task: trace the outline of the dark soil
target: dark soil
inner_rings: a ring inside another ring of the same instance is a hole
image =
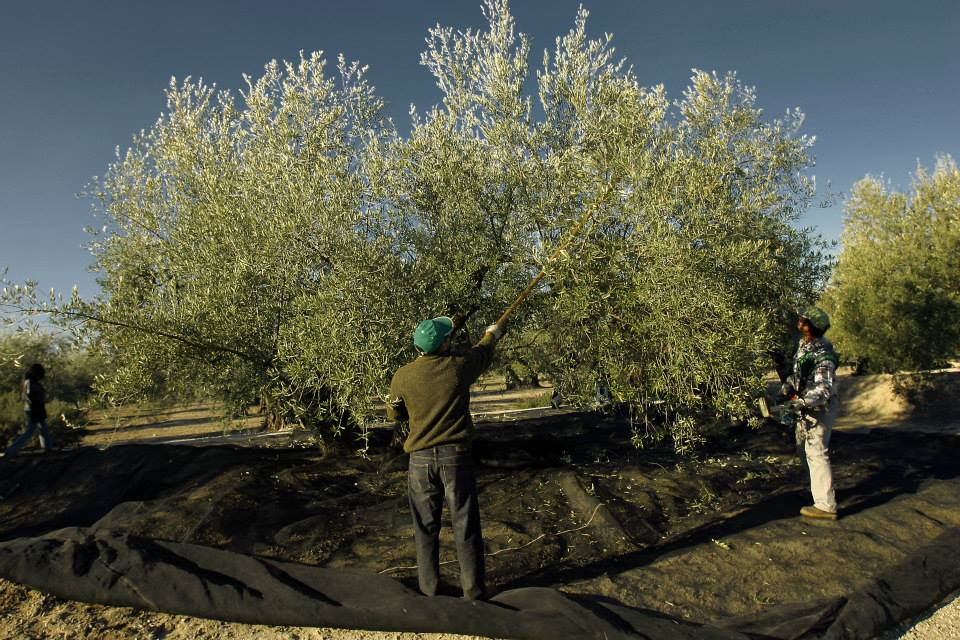
[[[656,610],[694,621],[712,621],[757,612],[773,605],[848,594],[948,529],[960,526],[960,440],[956,436],[883,432],[835,435],[831,449],[843,518],[833,524],[801,520],[796,513],[809,499],[790,434],[771,424],[758,431],[736,428],[695,456],[682,458],[666,450],[636,450],[630,443],[630,430],[620,421],[587,412],[481,426],[475,449],[490,584],[499,589],[549,585],[572,593],[600,595],[630,606]],[[133,445],[22,456],[0,462],[0,540],[39,535],[68,526],[104,529],[325,566],[363,568],[415,584],[415,556],[406,497],[405,456],[388,446],[389,431],[376,435],[368,458],[294,447]],[[443,573],[451,591],[459,581],[449,526],[443,528]]]

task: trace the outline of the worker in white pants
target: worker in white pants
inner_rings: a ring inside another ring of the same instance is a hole
[[[810,307],[800,314],[797,325],[801,338],[793,363],[793,371],[781,388],[781,396],[788,399],[785,405],[796,416],[796,440],[800,457],[809,473],[813,505],[803,507],[800,512],[804,517],[833,520],[838,517],[829,453],[830,436],[839,405],[835,387],[835,377],[838,360],[831,343],[822,336],[830,325],[828,315],[820,308]]]
[[[818,516],[832,519],[836,519],[837,509],[829,452],[829,446],[833,424],[836,416],[836,406],[823,411],[801,417],[796,423],[796,437],[798,452],[809,474],[813,506],[819,512],[834,516]],[[835,395],[832,399],[832,404],[837,405]],[[809,516],[806,507],[801,513]]]

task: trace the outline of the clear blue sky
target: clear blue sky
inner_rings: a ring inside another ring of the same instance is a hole
[[[171,77],[195,76],[232,90],[242,86],[241,73],[257,76],[269,59],[296,59],[299,51],[324,50],[331,61],[339,52],[370,66],[370,76],[398,125],[405,131],[410,102],[423,111],[440,98],[430,76],[418,63],[428,28],[438,23],[459,28],[484,25],[478,0],[382,0],[259,2],[245,0],[83,1],[5,2],[0,30],[0,266],[8,265],[13,279],[37,278],[41,287],[68,290],[75,282],[86,296],[97,291],[84,244],[90,203],[74,196],[111,162],[115,146],[127,147],[134,132],[150,126],[165,107],[163,91]],[[960,156],[960,3],[954,0],[712,1],[595,0],[583,3],[592,12],[588,26],[593,35],[611,32],[619,54],[629,59],[643,85],[662,83],[675,98],[685,86],[692,67],[722,72],[735,69],[744,82],[757,87],[760,104],[771,117],[797,106],[808,115],[804,132],[817,136],[815,173],[820,187],[844,193],[864,174],[885,175],[895,187],[907,189],[918,160],[930,167],[937,152]],[[514,0],[511,5],[520,30],[532,36],[534,67],[556,36],[571,28],[578,0]],[[840,236],[842,206],[811,210],[804,219],[830,240]]]

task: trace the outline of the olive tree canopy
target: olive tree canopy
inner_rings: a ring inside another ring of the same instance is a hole
[[[863,369],[881,372],[922,370],[941,366],[960,353],[960,171],[952,158],[945,156],[938,159],[932,173],[919,165],[909,194],[893,191],[881,180],[868,176],[857,183],[847,204],[841,251],[832,281],[826,292],[824,304],[832,315],[831,337],[846,359],[858,362]]]
[[[782,322],[780,311],[814,298],[828,272],[820,240],[795,224],[811,200],[815,187],[803,171],[811,166],[813,139],[799,134],[803,114],[793,110],[780,119],[765,121],[753,91],[734,76],[695,71],[690,86],[679,101],[670,102],[662,86],[644,88],[629,67],[615,58],[610,37],[591,39],[586,34],[587,12],[581,9],[570,32],[558,39],[536,73],[537,100],[527,94],[530,42],[516,31],[505,2],[487,2],[488,30],[479,32],[434,28],[421,61],[434,75],[445,99],[423,116],[415,116],[412,133],[392,146],[383,197],[402,220],[408,254],[415,257],[417,280],[434,293],[432,312],[452,302],[460,310],[485,309],[485,322],[493,319],[541,267],[549,273],[544,285],[518,310],[506,353],[551,376],[567,399],[587,401],[602,384],[618,399],[648,404],[655,401],[681,417],[703,409],[742,417]],[[586,229],[557,263],[545,263],[550,251],[584,215],[591,215]],[[682,447],[697,436],[690,420],[671,421],[675,444]]]
[[[811,138],[800,134],[801,112],[765,119],[754,91],[733,75],[694,71],[687,91],[672,101],[662,86],[644,87],[626,62],[616,59],[610,37],[590,39],[583,9],[531,75],[531,43],[516,27],[505,0],[484,2],[489,27],[480,31],[433,28],[421,61],[442,90],[442,102],[421,113],[413,108],[410,134],[402,137],[381,114],[382,105],[359,66],[340,60],[336,74],[327,76],[319,53],[295,63],[271,63],[237,100],[198,82],[170,83],[167,113],[111,166],[94,191],[104,222],[92,246],[103,294],[55,306],[59,313],[89,321],[117,366],[101,387],[115,398],[134,397],[159,385],[165,390],[226,398],[238,406],[260,396],[278,420],[322,421],[364,429],[395,368],[413,355],[410,334],[418,319],[441,313],[460,314],[474,338],[542,268],[548,275],[514,316],[502,352],[551,377],[567,400],[587,400],[601,384],[618,400],[665,407],[675,445],[683,449],[698,438],[691,416],[704,410],[742,418],[779,329],[780,311],[814,298],[829,269],[819,238],[796,224],[813,197]],[[582,219],[585,226],[556,261],[546,257]]]

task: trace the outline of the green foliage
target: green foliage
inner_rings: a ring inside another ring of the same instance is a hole
[[[86,410],[74,404],[60,400],[54,400],[47,403],[48,415],[47,424],[54,446],[58,448],[71,444],[78,440],[82,433],[82,426],[86,419]],[[13,438],[20,434],[25,426],[25,415],[22,401],[18,391],[7,391],[0,394],[0,448],[7,446]]]
[[[911,194],[892,192],[878,179],[867,177],[857,183],[847,205],[841,252],[833,280],[825,295],[824,305],[831,314],[833,324],[830,335],[839,351],[848,359],[859,362],[863,369],[880,372],[937,368],[960,353],[960,172],[952,158],[940,157],[932,174],[920,166],[917,171]]]
[[[96,377],[104,372],[106,365],[100,356],[66,338],[49,333],[21,332],[0,335],[0,392],[19,392],[25,369],[33,363],[40,363],[44,365],[46,373],[43,383],[49,399],[54,399],[75,405],[79,404],[91,396]]]
[[[586,11],[579,12],[574,26],[544,58],[537,77],[543,120],[533,119],[532,98],[525,95],[529,41],[516,33],[505,2],[488,2],[489,31],[460,33],[437,27],[422,60],[435,77],[445,99],[422,119],[415,115],[412,136],[395,144],[383,195],[410,224],[405,236],[419,281],[441,301],[454,301],[468,310],[504,308],[540,268],[548,270],[547,282],[517,311],[515,326],[536,330],[538,338],[506,342],[504,359],[521,362],[557,381],[564,398],[591,402],[598,384],[609,386],[618,400],[666,403],[670,416],[707,410],[740,417],[776,334],[777,310],[811,299],[822,284],[829,268],[818,239],[792,225],[809,203],[814,186],[801,172],[811,164],[811,139],[797,134],[803,115],[792,111],[782,120],[764,121],[753,91],[734,77],[696,72],[682,101],[670,103],[661,86],[646,90],[621,62],[615,62],[608,38],[593,41],[586,36]],[[547,263],[549,252],[584,215],[590,216],[586,231],[556,263]],[[697,439],[688,419],[671,421],[676,446]]]
[[[548,390],[538,395],[519,400],[516,404],[516,408],[521,409],[546,408],[551,406],[552,394],[552,390]]]
[[[57,443],[61,446],[66,439],[74,439],[76,434],[66,437],[71,427],[82,424],[86,414],[85,403],[91,398],[96,377],[105,371],[103,359],[86,349],[78,347],[70,340],[49,333],[19,332],[0,336],[0,443],[17,434],[24,425],[24,404],[20,394],[20,385],[26,368],[37,361],[45,366],[46,374],[43,383],[47,393],[48,424]]]
[[[487,30],[459,32],[440,27],[431,30],[421,62],[435,78],[444,99],[422,115],[413,109],[411,134],[402,138],[379,116],[381,103],[363,77],[363,69],[340,60],[336,77],[326,77],[320,53],[294,64],[270,63],[237,104],[231,95],[194,82],[170,83],[167,113],[111,166],[94,191],[105,221],[92,248],[104,293],[95,301],[50,302],[59,315],[92,321],[97,343],[117,365],[99,387],[118,403],[151,393],[202,394],[241,405],[259,396],[277,420],[363,430],[394,369],[413,355],[409,337],[418,320],[441,313],[466,317],[465,332],[476,337],[542,268],[548,275],[512,319],[502,358],[550,376],[567,401],[592,402],[598,383],[611,389],[615,400],[665,407],[675,447],[684,448],[699,439],[693,415],[706,411],[741,418],[775,338],[780,310],[812,299],[828,273],[820,239],[794,225],[812,197],[810,138],[799,134],[802,113],[766,121],[752,90],[734,76],[695,72],[681,100],[671,102],[661,85],[646,89],[623,62],[615,60],[610,38],[588,39],[584,9],[530,79],[530,42],[516,29],[505,0],[486,1]],[[7,295],[21,306],[36,293],[28,287]],[[564,239],[571,241],[555,260],[550,257]]]
[[[369,371],[384,366],[383,354],[398,352],[397,319],[404,301],[391,301],[391,286],[404,266],[390,255],[390,234],[378,207],[370,201],[365,155],[389,129],[378,115],[381,104],[363,78],[364,68],[340,60],[336,73],[328,77],[321,54],[315,53],[294,64],[270,62],[259,80],[249,79],[240,105],[232,95],[192,81],[172,82],[167,92],[168,111],[125,152],[93,186],[103,225],[94,231],[92,250],[103,294],[90,302],[75,297],[55,308],[62,318],[87,322],[95,345],[108,354],[115,367],[97,386],[116,405],[155,396],[220,398],[238,412],[259,398],[274,422],[308,420],[326,407],[325,417],[370,406]]]
[[[18,433],[18,432],[24,425],[24,407],[18,391],[11,390],[0,393],[0,445],[5,447],[7,442]]]

